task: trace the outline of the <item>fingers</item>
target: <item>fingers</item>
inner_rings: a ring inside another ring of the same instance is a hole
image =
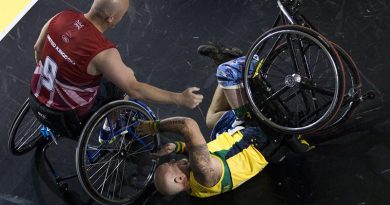
[[[193,94],[191,97],[192,100],[194,104],[198,104],[202,102],[204,97],[204,96],[200,94],[195,94],[197,95]]]
[[[201,94],[196,93],[192,92],[191,94],[192,98],[198,99],[202,100],[203,99],[203,95]]]
[[[164,145],[163,146],[161,149],[154,153],[150,153],[154,156],[160,157],[168,155],[174,151],[176,145],[172,143],[168,143]]]
[[[153,128],[153,121],[140,121],[135,127],[135,132],[139,135],[144,135],[155,134],[155,132]]]
[[[196,92],[200,90],[200,88],[196,87],[190,87],[192,88],[188,88],[188,89],[191,93]]]
[[[165,154],[158,152],[154,153],[151,153],[151,155],[158,157],[166,156],[165,155]]]
[[[203,100],[196,100],[198,101],[194,101],[191,107],[192,109],[198,106],[202,101]]]
[[[140,135],[144,134],[143,131],[144,129],[145,131],[145,122],[143,121],[139,121],[138,125],[136,125],[135,130],[135,132],[138,134],[142,134]]]
[[[202,94],[194,93],[200,91],[200,88],[196,87],[189,87],[191,88],[187,88],[182,94],[183,100],[182,106],[183,105],[191,109],[192,109],[198,106],[203,100],[204,96]]]
[[[188,94],[187,97],[186,102],[187,100],[186,106],[192,109],[198,106],[203,100],[204,96],[202,94],[198,94],[194,92],[200,91],[200,88],[196,87],[191,87],[186,90]]]

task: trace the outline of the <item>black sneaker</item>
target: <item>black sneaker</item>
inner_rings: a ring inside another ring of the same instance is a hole
[[[274,135],[272,138],[269,134],[269,140],[268,145],[265,146],[261,152],[268,162],[272,163],[273,164],[277,164],[283,161],[287,155],[290,149],[283,145],[284,137],[283,135]]]
[[[301,136],[303,135],[294,135],[287,139],[287,143],[288,145],[292,150],[293,151],[297,153],[302,153],[310,151],[310,150],[315,148],[316,147],[311,145]]]
[[[212,58],[217,65],[219,65],[230,60],[243,56],[243,53],[241,49],[234,47],[227,47],[220,43],[216,43],[208,42],[208,44],[200,45],[197,50],[200,55],[205,56]]]

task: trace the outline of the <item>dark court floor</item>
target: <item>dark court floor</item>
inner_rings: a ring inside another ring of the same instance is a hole
[[[226,204],[272,204],[377,205],[390,205],[390,68],[390,2],[382,0],[305,0],[302,9],[307,17],[329,38],[343,47],[351,53],[361,71],[364,88],[376,92],[376,98],[361,105],[355,114],[339,132],[333,135],[331,140],[323,143],[309,153],[298,155],[290,155],[280,164],[268,166],[256,177],[232,192],[207,199],[196,199],[183,194],[170,198],[162,197],[151,188],[138,204]],[[186,1],[178,0],[135,0],[135,3],[121,24],[106,34],[116,43],[126,64],[133,68],[139,80],[168,90],[179,91],[191,86],[198,86],[206,97],[200,107],[193,110],[171,106],[151,106],[162,117],[181,115],[193,117],[201,124],[202,129],[206,130],[204,118],[216,85],[214,65],[209,60],[197,55],[196,50],[199,44],[209,41],[216,41],[239,47],[246,51],[254,40],[271,26],[277,13],[276,0],[190,0]],[[41,153],[33,152],[20,157],[13,156],[7,151],[8,131],[13,117],[27,96],[29,89],[29,83],[34,67],[33,46],[42,26],[52,16],[65,8],[86,12],[92,1],[61,0],[63,1],[40,0],[0,43],[0,198],[0,205],[17,204],[57,205],[68,204],[96,204],[84,192],[76,179],[70,181],[70,192],[65,194],[58,191],[42,161]],[[64,174],[74,172],[74,142],[66,141],[48,151],[54,161]]]

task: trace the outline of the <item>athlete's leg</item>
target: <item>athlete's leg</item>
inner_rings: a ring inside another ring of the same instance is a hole
[[[229,104],[221,87],[217,86],[213,97],[207,113],[206,120],[207,127],[210,129],[213,129],[215,125],[222,116],[224,114],[228,111],[232,109],[231,108]]]
[[[227,47],[220,43],[209,42],[209,43],[202,45],[198,46],[198,54],[209,57],[214,60],[215,64],[218,66],[223,63],[237,58],[243,55],[243,53],[241,49],[234,47]],[[222,87],[217,86],[207,113],[206,120],[207,127],[212,130],[216,124],[224,114],[232,109],[227,100],[223,91]],[[234,101],[231,102],[234,103]]]
[[[90,112],[89,117],[94,113],[100,108],[110,102],[117,100],[126,99],[126,98],[123,91],[122,91],[112,83],[104,79],[103,79],[101,83],[100,84],[99,90],[94,104]],[[102,130],[99,134],[99,140],[101,143],[105,142],[110,143],[111,141],[115,139],[110,139],[110,130],[116,128],[119,121],[120,114],[117,112],[113,112],[108,116],[107,116],[103,124]]]
[[[237,125],[242,124],[246,118],[250,117],[249,111],[250,111],[246,94],[244,89],[242,77],[244,68],[245,68],[245,63],[246,57],[244,56],[224,63],[219,66],[216,74],[218,82],[218,86],[222,88],[224,94],[231,108],[233,109],[236,116],[237,117],[236,122],[233,127]],[[255,56],[252,61],[249,72],[252,72],[253,68],[258,62],[258,58],[259,57]]]
[[[222,89],[225,97],[231,108],[234,110],[243,106],[247,104],[248,103],[244,88],[242,86],[238,86],[237,88],[226,89],[224,88]]]

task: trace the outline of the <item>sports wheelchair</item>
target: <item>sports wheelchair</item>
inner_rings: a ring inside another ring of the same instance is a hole
[[[252,45],[248,52],[243,77],[245,90],[253,112],[260,122],[265,124],[277,131],[283,133],[316,136],[325,134],[335,130],[349,118],[360,102],[366,99],[375,98],[372,91],[362,94],[362,86],[358,68],[350,55],[338,45],[325,38],[308,20],[298,9],[302,5],[302,0],[278,0],[277,2],[280,12],[275,21],[272,28],[260,36]],[[253,59],[257,59],[260,62],[253,66]]]
[[[359,103],[366,99],[375,97],[372,91],[362,95],[362,87],[358,68],[349,54],[338,45],[330,41],[320,34],[310,22],[298,11],[301,1],[297,0],[277,0],[280,12],[272,28],[259,37],[253,44],[248,53],[243,75],[244,87],[252,110],[260,123],[264,123],[278,132],[293,135],[297,134],[314,136],[326,134],[331,130],[339,127],[348,119]],[[66,177],[58,176],[45,155],[46,160],[58,184],[66,189],[66,185],[62,181],[77,176],[83,188],[93,199],[102,204],[128,204],[134,202],[144,191],[152,179],[153,174],[158,163],[158,159],[149,154],[159,149],[160,139],[158,135],[152,136],[140,136],[134,131],[134,127],[142,120],[157,120],[156,116],[150,108],[138,100],[122,100],[109,103],[95,112],[85,125],[79,138],[76,153],[76,165],[77,175]],[[46,144],[43,151],[51,144],[56,142],[58,135],[40,123],[31,110],[28,98],[16,116],[9,131],[9,150],[16,155],[21,155],[31,150],[39,144]],[[108,124],[111,130],[109,139],[110,143],[99,142],[99,133],[102,129],[104,123]],[[253,65],[253,59],[257,59],[257,63]]]
[[[102,204],[129,204],[138,198],[151,182],[154,171],[158,163],[158,159],[149,154],[159,149],[160,143],[160,139],[158,135],[150,136],[140,136],[135,133],[134,128],[138,124],[140,120],[157,120],[156,116],[151,109],[141,102],[137,100],[121,100],[110,102],[99,109],[92,115],[84,126],[79,138],[76,153],[76,168],[77,174],[63,177],[57,174],[46,154],[47,148],[53,143],[57,143],[58,137],[70,137],[58,134],[38,121],[33,112],[30,106],[31,100],[27,99],[22,106],[15,118],[9,131],[9,139],[8,146],[12,154],[17,155],[21,155],[28,152],[38,145],[43,145],[43,151],[45,160],[61,191],[67,191],[68,185],[62,181],[72,178],[77,177],[86,193],[96,201]],[[102,129],[104,123],[108,124],[110,128],[109,138],[104,142],[99,142],[99,134]]]

